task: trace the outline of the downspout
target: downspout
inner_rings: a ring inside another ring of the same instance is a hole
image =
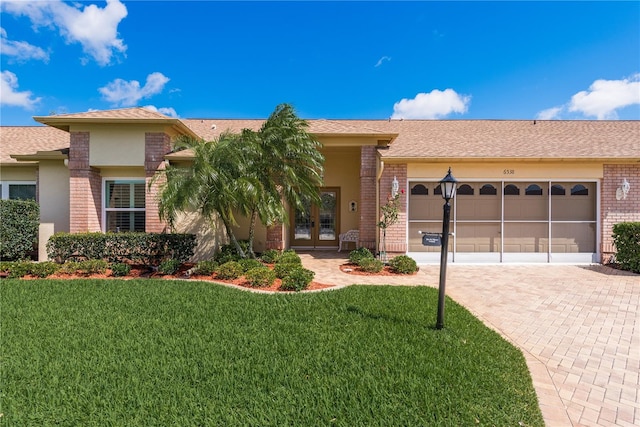
[[[380,199],[379,195],[380,189],[380,182],[384,169],[384,165],[385,167],[384,161],[380,158],[378,165],[378,170],[376,178],[376,229],[378,229],[377,224],[378,224],[380,209]],[[379,247],[380,243],[380,234],[379,229],[376,233],[375,243],[376,245],[376,252]]]

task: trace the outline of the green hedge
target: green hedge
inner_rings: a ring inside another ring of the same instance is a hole
[[[613,237],[616,250],[616,260],[622,268],[636,273],[640,273],[640,222],[616,223],[613,228]]]
[[[35,201],[17,200],[0,200],[0,259],[5,260],[20,260],[27,259],[36,248],[40,215],[39,206]]]
[[[132,232],[120,233],[56,233],[49,240],[47,244],[47,253],[50,258],[60,263],[70,259],[100,259],[112,262],[127,262],[148,265],[158,265],[169,258],[185,263],[193,255],[196,244],[195,234],[187,234],[146,233]]]

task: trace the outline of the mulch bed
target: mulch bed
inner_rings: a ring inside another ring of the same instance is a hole
[[[357,264],[348,263],[340,265],[340,270],[345,273],[353,275],[366,276],[401,276],[414,275],[418,273],[409,274],[403,274],[392,271],[391,267],[385,265],[382,271],[375,273],[363,271]]]

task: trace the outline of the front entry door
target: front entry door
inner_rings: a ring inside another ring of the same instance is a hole
[[[323,188],[321,191],[321,204],[319,205],[308,203],[303,210],[293,209],[290,227],[292,247],[316,249],[314,248],[333,247],[338,247],[339,223],[339,188]]]

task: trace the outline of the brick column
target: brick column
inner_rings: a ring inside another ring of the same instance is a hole
[[[89,163],[89,144],[90,136],[89,132],[70,132],[70,140],[69,159],[68,166],[70,174],[70,219],[69,228],[71,233],[101,231],[102,191],[101,177],[99,171],[91,167]]]
[[[145,133],[145,211],[145,232],[167,232],[167,224],[160,220],[159,216],[158,199],[160,194],[160,188],[164,181],[164,177],[158,179],[150,188],[149,185],[156,172],[165,169],[164,156],[171,151],[171,141],[169,135],[162,133]]]
[[[386,204],[391,195],[392,182],[395,176],[399,183],[399,189],[401,192],[399,200],[399,210],[398,221],[387,229],[386,234],[386,250],[387,254],[394,253],[407,253],[407,189],[405,188],[407,180],[407,164],[402,164],[392,165],[386,164],[380,180],[380,189],[379,200],[380,206]],[[380,235],[380,243],[382,240],[382,231],[379,229]],[[380,215],[378,220],[382,220],[382,215]]]
[[[640,222],[640,165],[634,164],[619,164],[617,165],[604,165],[601,192],[601,254],[603,263],[608,262],[615,250],[612,237],[614,224],[625,222]],[[617,200],[616,195],[617,188],[620,187],[625,178],[630,184],[630,191],[625,199],[621,200]]]
[[[265,244],[266,249],[284,250],[285,246],[285,241],[284,237],[285,233],[285,228],[283,224],[274,224],[274,225],[267,227],[266,243]]]
[[[375,146],[362,146],[361,151],[360,176],[360,204],[359,242],[360,246],[375,251],[376,247],[377,219],[377,201],[376,178],[377,152]]]

